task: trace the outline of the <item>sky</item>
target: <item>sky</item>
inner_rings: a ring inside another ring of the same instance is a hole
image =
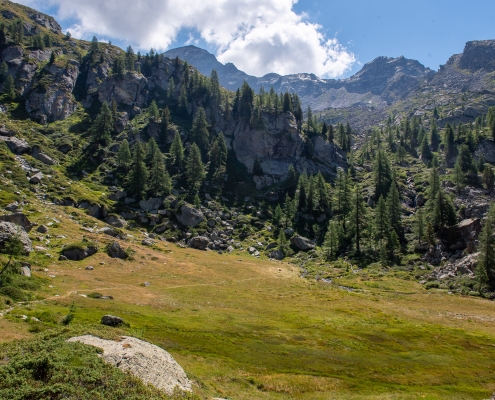
[[[62,26],[64,32],[69,31],[73,37],[90,40],[95,36],[102,41],[109,41],[125,49],[130,44],[136,52],[147,53],[151,47],[160,52],[173,48],[191,44],[204,48],[214,54],[222,63],[231,62],[248,74],[259,76],[272,72],[281,74],[302,73],[313,73],[323,78],[346,78],[359,71],[364,64],[379,56],[395,57],[402,56],[416,60],[436,71],[452,55],[462,52],[466,42],[472,40],[495,39],[495,0],[473,0],[469,2],[454,0],[206,0],[16,0],[20,3],[54,16]]]

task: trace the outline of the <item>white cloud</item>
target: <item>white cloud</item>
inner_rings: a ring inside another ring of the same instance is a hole
[[[272,71],[282,74],[302,72],[312,72],[323,77],[337,77],[349,70],[356,58],[334,38],[326,38],[320,26],[306,21],[306,16],[295,13],[292,8],[296,0],[190,0],[186,2],[180,0],[21,0],[19,1],[35,8],[48,5],[58,7],[58,19],[67,21],[71,20],[76,21],[69,29],[74,37],[90,39],[94,35],[124,40],[142,49],[154,48],[160,50],[165,50],[173,43],[181,29],[190,29],[198,32],[202,39],[212,46],[217,48],[217,56],[221,62],[233,62],[239,68],[250,74],[260,76]],[[194,43],[194,38],[190,37],[188,43]]]

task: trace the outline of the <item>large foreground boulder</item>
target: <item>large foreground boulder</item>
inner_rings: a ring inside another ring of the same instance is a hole
[[[69,339],[68,342],[78,342],[103,349],[102,357],[107,362],[141,379],[144,383],[151,384],[167,393],[167,394],[172,395],[176,386],[183,391],[191,391],[191,384],[182,368],[173,358],[169,353],[159,347],[141,340],[131,337],[124,336],[121,341],[106,340],[90,335],[86,335]]]
[[[4,249],[5,244],[17,236],[22,244],[22,253],[26,255],[33,251],[32,243],[28,235],[22,226],[17,225],[11,222],[0,221],[0,250]]]
[[[177,219],[182,225],[186,226],[195,227],[204,220],[204,216],[202,212],[188,204],[184,204],[180,209],[180,211],[175,214]]]
[[[311,250],[315,248],[315,246],[314,242],[307,238],[300,236],[295,236],[290,239],[290,244],[298,250],[306,251]]]

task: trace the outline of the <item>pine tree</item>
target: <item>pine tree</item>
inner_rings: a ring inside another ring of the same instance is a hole
[[[291,97],[290,96],[288,92],[285,92],[283,99],[283,111],[284,113],[292,111]]]
[[[191,130],[193,140],[198,146],[201,151],[203,158],[206,154],[208,149],[209,139],[210,135],[208,131],[208,124],[205,111],[202,107],[199,107],[195,118],[193,122],[192,131]]]
[[[488,212],[485,217],[481,234],[479,235],[480,244],[478,248],[479,252],[476,274],[480,285],[480,287],[488,284],[489,288],[493,290],[495,289],[495,238],[494,234],[495,230],[495,203],[492,203]]]
[[[387,156],[385,152],[380,148],[376,156],[374,168],[375,196],[375,198],[377,201],[381,195],[385,197],[390,189],[390,187],[392,180],[392,176],[390,164]]]
[[[459,152],[458,156],[456,160],[456,164],[458,164],[463,173],[470,172],[474,174],[478,172],[475,164],[473,160],[471,152],[469,148],[466,144],[459,145]]]
[[[52,65],[54,64],[56,60],[56,56],[55,51],[52,51],[50,57],[49,64]]]
[[[134,71],[135,69],[135,64],[136,56],[131,46],[129,45],[127,48],[125,56],[125,65],[126,69],[130,71]]]
[[[334,141],[334,130],[333,125],[329,124],[328,127],[327,139],[329,143],[333,143]]]
[[[127,139],[124,139],[121,144],[118,151],[117,156],[117,163],[119,166],[127,169],[130,166],[132,159],[129,146]]]
[[[162,154],[158,147],[154,148],[153,156],[151,161],[150,176],[150,182],[149,187],[151,191],[153,196],[164,196],[169,194],[171,190],[172,186],[170,177],[167,171],[166,171]]]
[[[482,178],[482,182],[487,190],[492,191],[494,187],[494,174],[492,169],[490,165],[486,165],[483,172]]]
[[[218,107],[221,103],[221,92],[218,74],[216,70],[214,68],[211,72],[210,77],[210,87],[212,103],[214,107]]]
[[[456,186],[457,193],[459,194],[464,187],[465,183],[465,178],[464,174],[462,170],[461,163],[458,156],[458,159],[454,167],[454,173],[453,171],[454,178],[453,180]]]
[[[401,211],[400,198],[399,194],[395,180],[395,174],[394,172],[391,186],[390,184],[390,189],[387,195],[387,199],[386,201],[387,205],[387,209],[390,221],[390,225],[395,231],[399,235],[401,232]]]
[[[356,185],[352,194],[352,211],[350,219],[351,221],[352,231],[357,255],[359,255],[361,251],[360,248],[362,236],[362,232],[364,228],[366,221],[366,209],[362,194],[361,187],[358,185]]]
[[[332,208],[335,213],[341,217],[342,225],[345,232],[346,229],[346,219],[351,209],[351,199],[349,179],[347,174],[343,170],[339,169],[337,175],[335,186],[334,197]]]
[[[14,80],[11,74],[10,73],[7,77],[3,86],[3,93],[6,94],[12,101],[15,97],[15,89]]]
[[[432,160],[432,167],[430,171],[429,181],[429,185],[427,191],[428,204],[427,205],[429,211],[431,212],[433,209],[434,199],[436,198],[437,194],[440,189],[440,180],[438,172],[438,159],[435,155]]]
[[[433,118],[430,123],[430,138],[431,148],[433,152],[439,151],[438,150],[440,139],[440,137],[438,132],[438,128],[435,120]]]
[[[284,255],[288,252],[289,248],[289,244],[284,231],[285,230],[281,229],[280,230],[277,241],[278,247],[283,253],[284,251]]]
[[[117,103],[114,97],[113,96],[112,101],[111,108],[113,120],[115,121],[117,119],[118,113]]]
[[[46,33],[43,37],[43,42],[45,47],[52,47],[52,40],[49,34]]]
[[[6,62],[2,62],[2,63],[0,66],[0,83],[3,83],[7,77],[8,73],[8,66]]]
[[[456,224],[456,216],[454,207],[450,198],[440,187],[434,201],[434,205],[432,217],[433,226],[438,230],[444,227],[448,226],[452,226]]]
[[[426,135],[424,135],[421,144],[421,151],[420,149],[422,159],[425,161],[431,161],[433,155],[430,149]]]
[[[99,48],[98,40],[96,36],[93,36],[89,51],[95,53],[93,52],[97,52]]]
[[[331,204],[329,192],[326,184],[322,174],[319,171],[315,179],[315,186],[316,206],[316,210],[320,212],[324,212],[330,209]]]
[[[145,161],[148,167],[151,167],[152,162],[156,149],[158,149],[158,146],[154,138],[151,138],[148,142],[145,150],[146,152]]]
[[[388,212],[384,198],[381,195],[375,209],[375,230],[374,228],[375,235],[375,239],[379,242],[379,246],[382,246],[383,241],[387,238],[389,231],[390,225]]]
[[[182,168],[184,161],[184,149],[180,135],[176,130],[175,135],[173,141],[170,148],[170,153],[173,159],[173,163],[177,168],[182,169]]]
[[[455,156],[455,148],[454,133],[452,128],[448,122],[445,128],[444,138],[445,154],[446,159],[449,159]]]
[[[205,171],[203,163],[201,159],[201,153],[198,146],[194,142],[190,148],[189,154],[186,163],[186,174],[188,182],[190,186],[191,190],[197,190],[205,176]]]
[[[156,103],[155,100],[153,100],[150,105],[148,110],[148,114],[151,120],[155,121],[157,120],[159,115],[159,111]]]
[[[340,248],[342,235],[340,224],[336,221],[331,220],[329,223],[327,231],[325,237],[323,245],[324,252],[327,260],[334,260]]]
[[[283,214],[282,207],[281,209],[280,204],[277,204],[277,206],[275,209],[273,216],[273,224],[276,226],[278,226],[282,220]]]
[[[424,238],[425,232],[423,209],[419,207],[415,214],[415,233],[417,237],[419,245],[421,245],[422,240],[423,236]]]
[[[147,182],[149,173],[145,164],[144,159],[145,157],[143,145],[139,142],[137,142],[134,149],[133,162],[130,173],[128,187],[129,192],[133,194],[138,199],[144,199],[146,194],[147,188],[146,182]]]
[[[90,129],[90,144],[96,151],[101,147],[107,147],[110,143],[111,137],[111,133],[113,130],[113,120],[111,111],[108,106],[107,102],[104,102],[101,107],[100,112]]]
[[[174,99],[175,95],[175,87],[174,78],[172,77],[170,77],[168,85],[167,95],[167,99],[170,104]]]

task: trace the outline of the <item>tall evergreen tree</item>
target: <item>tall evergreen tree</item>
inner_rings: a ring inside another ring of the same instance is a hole
[[[351,209],[351,200],[350,185],[348,176],[343,170],[339,169],[337,173],[337,177],[335,185],[334,198],[332,206],[333,211],[341,218],[342,224],[344,231],[346,230],[346,219]]]
[[[360,185],[356,185],[352,194],[352,207],[351,218],[350,216],[353,238],[356,248],[356,253],[359,255],[361,252],[361,245],[362,235],[365,228],[366,220],[366,208],[365,204],[363,200],[362,191]]]
[[[387,156],[385,152],[380,148],[376,156],[374,168],[375,196],[375,198],[377,201],[381,195],[385,197],[388,193],[392,180],[392,176],[390,164]]]
[[[8,74],[8,75],[3,86],[3,93],[6,94],[12,101],[15,97],[15,89],[14,80],[11,74]]]
[[[387,209],[390,220],[390,225],[395,231],[399,236],[401,233],[401,208],[399,192],[397,186],[395,175],[395,173],[393,173],[392,183],[391,183],[389,192],[388,192],[386,201],[387,205]]]
[[[113,130],[113,119],[111,111],[106,102],[104,102],[101,107],[100,112],[89,131],[90,133],[90,144],[96,151],[101,147],[107,147],[110,143],[111,138],[111,134]]]
[[[127,139],[124,139],[121,144],[118,151],[117,156],[117,163],[119,166],[127,169],[130,166],[132,159],[129,146]]]
[[[209,140],[210,135],[208,129],[208,124],[205,111],[202,107],[199,107],[195,118],[193,122],[192,131],[192,137],[193,141],[197,144],[204,158],[208,150]]]
[[[390,225],[389,220],[389,216],[387,208],[386,203],[382,195],[381,195],[376,206],[375,211],[375,229],[374,229],[376,241],[379,243],[379,248],[381,249],[384,241],[385,241],[389,233]]]
[[[190,148],[189,154],[186,163],[186,174],[188,182],[190,186],[191,190],[197,190],[205,176],[205,170],[204,165],[201,158],[201,153],[199,147],[194,142]]]
[[[432,160],[432,167],[430,171],[429,181],[429,185],[427,191],[427,195],[428,201],[427,205],[430,212],[433,211],[434,200],[437,196],[437,194],[440,189],[440,180],[438,172],[438,159],[435,155]]]
[[[148,171],[144,161],[145,156],[145,152],[143,146],[141,142],[137,142],[134,149],[133,159],[133,163],[131,169],[129,177],[128,188],[129,192],[134,194],[138,200],[145,198],[147,189]]]
[[[153,196],[164,196],[169,194],[171,190],[172,186],[170,177],[167,171],[166,171],[162,153],[157,146],[154,149],[152,160],[151,159],[150,178],[149,188],[151,191]]]
[[[2,62],[2,63],[0,66],[0,83],[3,83],[7,77],[8,73],[8,66],[6,62]]]
[[[153,99],[149,107],[148,112],[149,117],[154,121],[155,121],[158,119],[159,115],[159,111],[156,103]]]
[[[427,162],[431,161],[433,155],[430,149],[426,135],[424,135],[421,144],[421,151],[420,149],[422,159]]]
[[[444,227],[452,226],[456,224],[456,216],[454,207],[450,198],[440,187],[434,201],[434,205],[432,217],[433,226],[438,230]]]
[[[170,153],[172,157],[173,161],[173,165],[180,169],[178,170],[182,169],[182,168],[184,161],[184,149],[180,135],[176,130],[175,135],[173,141],[170,148]]]
[[[438,132],[438,128],[435,119],[431,119],[430,124],[430,138],[431,148],[433,152],[439,151],[438,150],[438,149],[440,141],[440,137]]]
[[[490,165],[486,165],[483,171],[482,180],[482,182],[487,190],[492,191],[494,187],[494,174],[492,169]]]
[[[332,124],[330,124],[328,125],[328,129],[327,138],[328,142],[333,143],[334,141],[334,129]]]
[[[342,236],[340,223],[339,225],[337,221],[332,220],[329,223],[324,242],[323,247],[325,253],[326,259],[330,261],[335,259],[336,255],[337,255],[341,245]]]
[[[419,245],[421,245],[423,237],[424,237],[425,233],[424,217],[422,208],[418,208],[418,209],[415,214],[415,233],[417,237]]]
[[[445,128],[444,137],[445,155],[446,159],[449,159],[455,156],[455,143],[454,132],[450,124],[447,123],[447,124]]]
[[[495,238],[494,234],[495,230],[495,203],[492,203],[489,210],[484,219],[482,231],[479,238],[480,242],[478,249],[479,253],[476,273],[480,286],[488,285],[491,290],[495,290]]]

